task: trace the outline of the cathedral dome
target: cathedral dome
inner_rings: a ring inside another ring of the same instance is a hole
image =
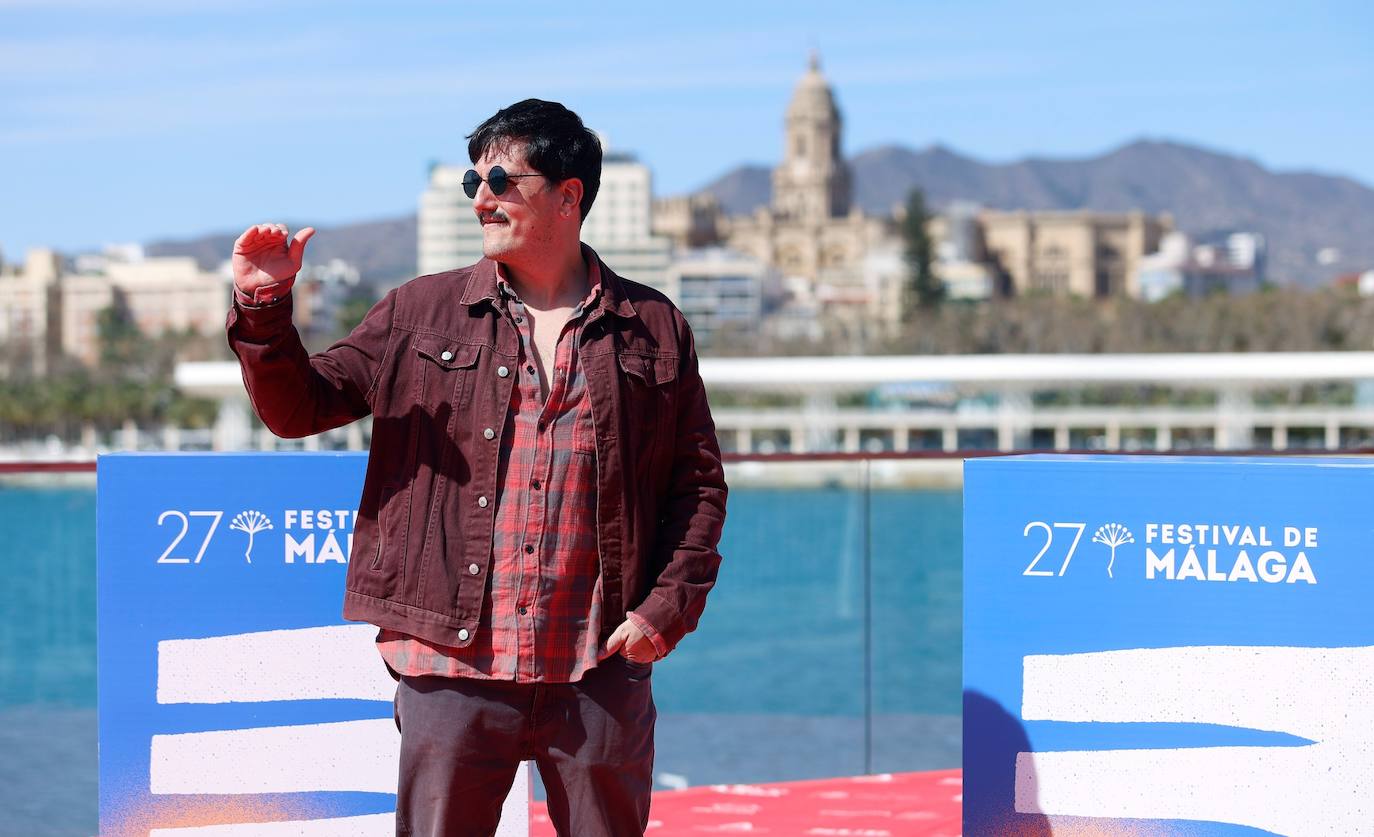
[[[838,111],[832,89],[820,68],[820,60],[817,53],[812,52],[809,61],[808,69],[798,82],[786,113],[788,118],[800,117],[804,118],[838,120]]]
[[[773,173],[774,210],[784,216],[818,222],[849,213],[851,197],[850,174],[841,152],[842,121],[829,83],[821,73],[819,57],[813,52],[806,72],[798,83],[785,117],[784,157]]]

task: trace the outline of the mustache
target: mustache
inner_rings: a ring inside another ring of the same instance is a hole
[[[478,212],[479,223],[486,223],[489,221],[504,222],[508,222],[509,220],[505,213],[499,209],[489,212]]]

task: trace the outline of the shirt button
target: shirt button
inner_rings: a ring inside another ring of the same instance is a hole
[[[524,319],[522,316],[519,316],[515,317],[515,319],[516,324],[523,323]]]
[[[527,608],[524,606],[520,606],[518,609],[518,613],[521,615],[527,615]]]
[[[445,362],[453,360],[453,352],[446,350],[441,353],[441,359]]]
[[[528,554],[534,553],[534,546],[527,544],[524,547],[524,551]]]
[[[458,637],[460,641],[465,641],[469,638],[470,634],[467,629],[460,629],[458,633]]]
[[[532,365],[527,365],[526,369],[529,374],[534,374],[536,370],[535,369]]]
[[[488,506],[489,502],[486,496],[479,496],[477,503],[481,508],[485,508]]]
[[[484,439],[490,440],[494,439],[495,433],[492,428],[485,428],[483,432]]]
[[[497,372],[498,376],[503,378],[509,376],[509,369],[503,365],[497,368]]]
[[[532,487],[537,491],[540,487],[540,480],[536,479],[532,481]]]
[[[477,575],[480,571],[480,567],[475,563],[471,563],[468,568],[469,573],[473,575]]]

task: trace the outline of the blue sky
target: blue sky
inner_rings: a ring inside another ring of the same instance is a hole
[[[818,48],[846,118],[846,153],[894,142],[920,148],[938,142],[986,160],[1095,154],[1138,137],[1170,138],[1252,157],[1270,168],[1344,174],[1374,186],[1374,5],[1346,1],[1307,7],[1266,2],[1052,3],[655,3],[265,2],[258,0],[0,0],[0,252],[13,261],[29,246],[54,246],[69,252],[115,242],[186,236],[278,220],[324,225],[413,212],[430,160],[463,161],[464,135],[496,108],[527,96],[560,99],[619,148],[635,152],[653,168],[659,194],[689,191],[741,162],[773,163],[780,155],[782,111],[811,48]]]

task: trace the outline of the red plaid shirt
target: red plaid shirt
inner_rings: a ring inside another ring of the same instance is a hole
[[[600,299],[601,279],[596,260],[588,262],[590,293],[572,312],[558,338],[547,400],[542,397],[539,373],[534,364],[533,333],[525,307],[498,267],[498,282],[506,314],[521,337],[518,374],[501,439],[491,570],[482,615],[472,642],[464,648],[435,645],[395,631],[381,630],[377,640],[379,651],[393,670],[408,676],[433,675],[532,682],[575,682],[599,662],[603,597],[596,537],[596,472],[594,431],[584,372],[577,349],[586,315]],[[632,613],[630,617],[663,654],[662,640]]]

